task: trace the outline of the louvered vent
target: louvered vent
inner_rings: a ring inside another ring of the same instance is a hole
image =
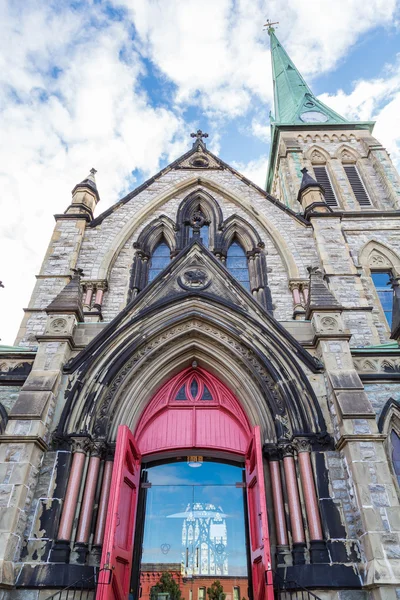
[[[343,167],[344,168],[350,184],[355,196],[360,206],[371,206],[371,202],[367,194],[363,184],[356,168],[354,165],[348,165]]]
[[[325,166],[314,166],[313,168],[317,182],[322,185],[325,191],[325,199],[326,203],[330,206],[337,207],[338,205],[334,191],[331,184],[327,170]]]

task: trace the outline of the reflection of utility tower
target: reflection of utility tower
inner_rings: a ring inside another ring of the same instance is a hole
[[[187,575],[228,575],[227,538],[226,516],[220,506],[216,508],[214,504],[190,503],[186,509],[182,529],[182,544],[184,548],[183,557]]]

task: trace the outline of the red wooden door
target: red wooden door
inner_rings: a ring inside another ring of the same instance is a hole
[[[140,467],[141,457],[132,434],[127,426],[120,426],[118,431],[107,518],[102,553],[101,568],[111,568],[111,582],[107,571],[100,572],[96,600],[127,600],[129,591],[133,552],[133,545],[140,478]]]
[[[262,454],[260,427],[256,426],[246,454],[246,482],[249,518],[250,547],[253,593],[254,600],[274,600],[273,585],[273,580],[271,568],[270,545],[267,517],[266,498]]]

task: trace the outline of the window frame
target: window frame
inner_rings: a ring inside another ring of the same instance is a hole
[[[249,260],[246,251],[238,239],[235,236],[231,241],[226,252],[225,266],[230,274],[247,292],[251,294],[251,280],[249,266]],[[228,265],[229,258],[241,258],[246,261],[247,279],[246,281],[238,279],[233,271],[242,271],[245,269],[241,268],[231,269]],[[243,254],[242,256],[238,257],[233,256],[229,257],[229,251],[234,245],[242,250]],[[245,282],[249,285],[244,285]]]
[[[393,270],[389,268],[375,269],[370,269],[369,275],[371,279],[374,293],[378,302],[376,304],[380,311],[381,315],[383,315],[385,321],[384,321],[390,331],[392,324],[392,320],[389,324],[386,314],[387,311],[384,310],[379,293],[379,290],[384,288],[378,288],[375,283],[373,276],[375,274],[384,273],[389,275],[393,277]],[[393,289],[391,289],[392,297],[392,305],[393,303]],[[393,308],[391,312],[393,318]]]

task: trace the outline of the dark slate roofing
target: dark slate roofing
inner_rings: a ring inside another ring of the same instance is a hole
[[[202,140],[196,139],[191,149],[187,152],[165,167],[160,171],[128,194],[109,208],[99,215],[88,224],[88,228],[93,228],[102,223],[103,220],[122,206],[140,193],[165,174],[174,169],[179,168],[179,164],[197,152],[198,146],[201,146],[204,152],[218,163],[220,167],[226,169],[239,178],[242,182],[256,190],[268,200],[280,209],[298,220],[305,226],[311,225],[303,216],[295,212],[247,178],[207,149],[205,144]],[[207,169],[199,169],[199,178],[202,171],[207,171]]]
[[[74,194],[75,190],[80,187],[87,187],[91,189],[95,194],[99,201],[99,195],[95,178],[96,169],[92,168],[90,171],[89,175],[82,181],[76,185],[72,191],[72,194]]]
[[[84,321],[83,309],[80,285],[80,279],[83,274],[80,270],[73,269],[74,273],[70,281],[61,291],[56,297],[48,306],[45,311],[48,313],[75,313],[79,321]]]
[[[342,307],[328,287],[323,278],[323,274],[321,270],[315,267],[307,267],[310,275],[309,294],[306,310],[306,319],[309,319],[312,310],[326,310],[330,309],[335,310],[340,310]]]

